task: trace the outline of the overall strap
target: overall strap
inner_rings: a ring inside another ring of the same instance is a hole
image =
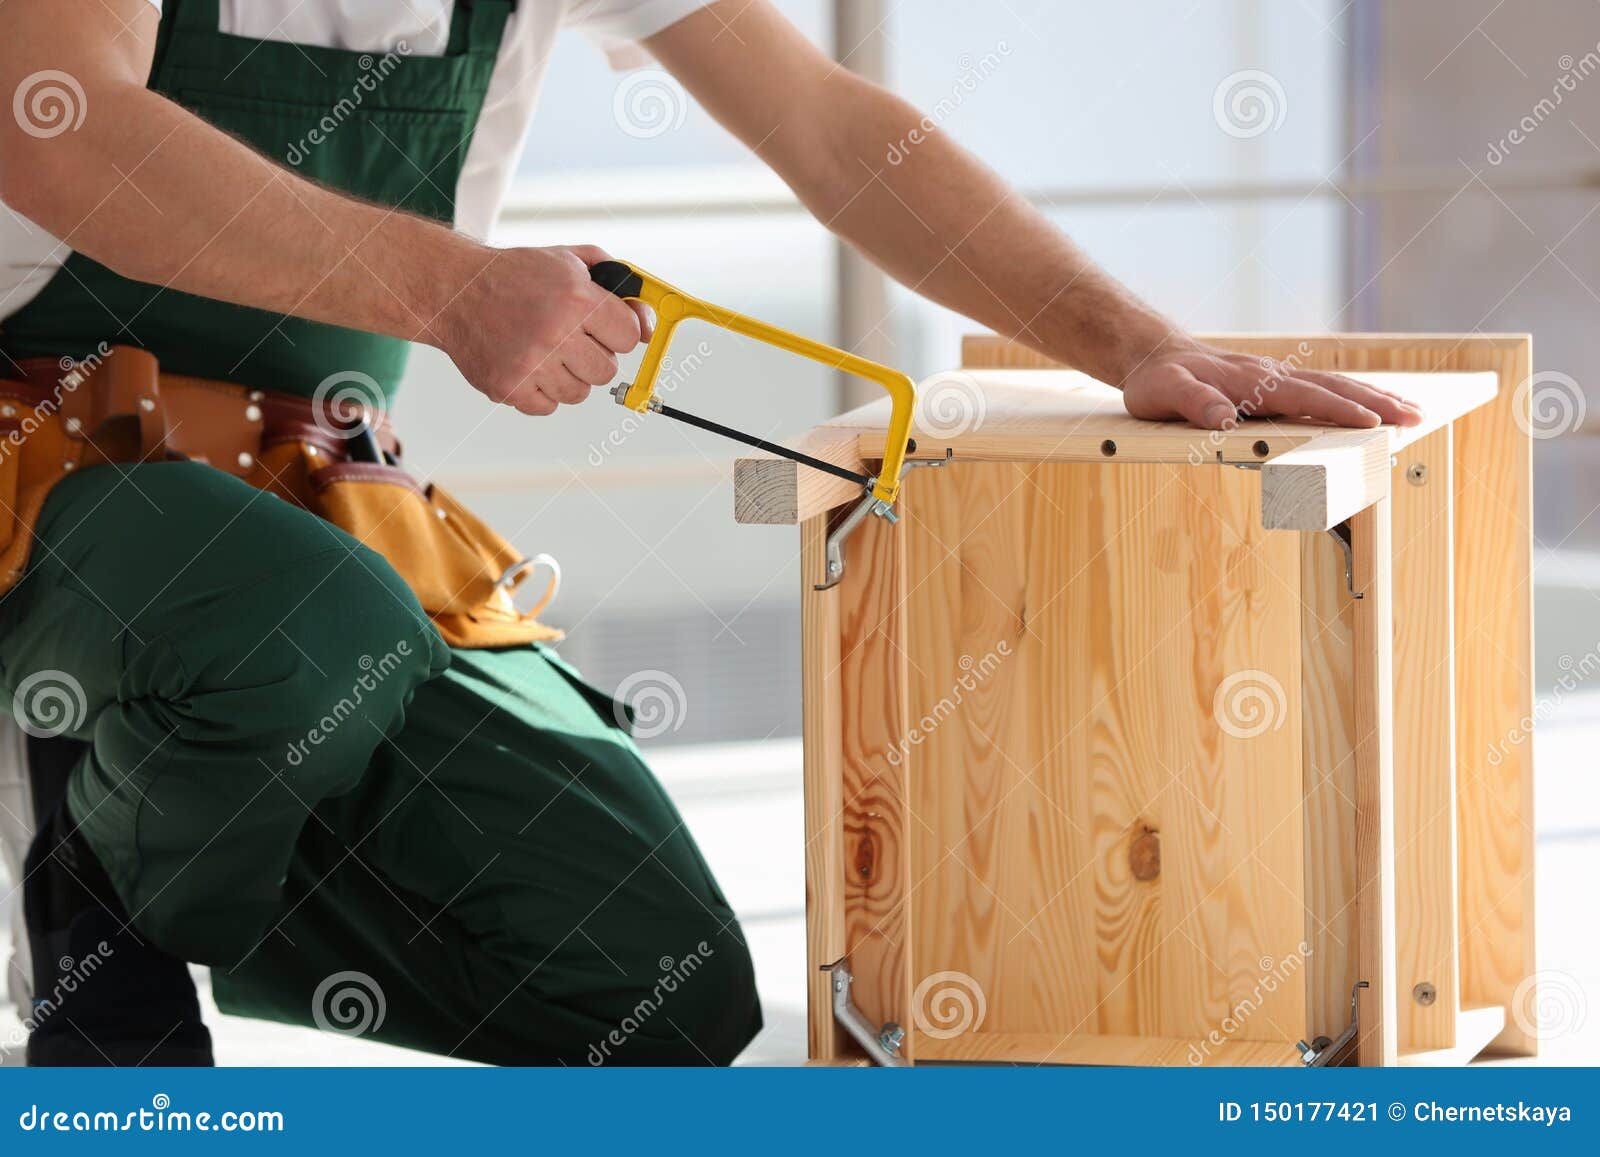
[[[176,4],[176,11],[173,18],[176,27],[198,31],[214,33],[220,30],[220,0],[164,0],[169,5]]]
[[[498,54],[509,15],[516,7],[517,0],[457,0],[452,17],[447,54],[452,55],[469,54],[496,58]]]
[[[157,79],[162,75],[167,53],[176,33],[181,30],[186,33],[217,33],[220,27],[219,0],[164,0],[148,82],[150,87],[155,88]]]

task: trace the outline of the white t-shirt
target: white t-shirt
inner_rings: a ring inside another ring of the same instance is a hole
[[[615,67],[632,67],[647,59],[636,43],[678,21],[711,0],[522,0],[510,17],[482,112],[465,157],[456,192],[457,227],[482,240],[491,230],[517,165],[556,36],[564,28],[578,29],[600,45]],[[443,55],[455,0],[220,0],[220,31],[241,36],[365,52],[388,52],[404,40],[409,55]],[[34,298],[67,257],[70,250],[30,221],[0,207],[0,320]],[[148,0],[158,11],[163,0]]]

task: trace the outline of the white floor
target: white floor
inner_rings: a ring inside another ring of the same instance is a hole
[[[652,760],[686,816],[745,926],[763,996],[767,1028],[740,1061],[746,1064],[794,1064],[805,1060],[802,823],[799,741],[775,740],[764,743],[659,750]],[[1538,839],[1539,957],[1544,980],[1541,1013],[1556,1030],[1547,1036],[1538,1063],[1600,1065],[1600,1008],[1589,1009],[1589,994],[1600,996],[1600,923],[1595,920],[1593,894],[1600,867],[1600,779],[1595,776],[1595,752],[1600,749],[1600,691],[1572,695],[1556,703],[1535,738],[1539,772],[1536,809]],[[219,1062],[228,1065],[424,1065],[454,1062],[366,1041],[224,1016],[209,1009]],[[11,1008],[0,1009],[0,1044],[13,1040],[18,1027]],[[0,919],[0,960],[8,949]]]

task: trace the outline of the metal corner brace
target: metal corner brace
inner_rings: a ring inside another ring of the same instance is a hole
[[[1370,986],[1366,980],[1359,980],[1353,986],[1351,992],[1351,1022],[1335,1041],[1323,1036],[1317,1036],[1309,1046],[1304,1040],[1296,1042],[1296,1047],[1300,1051],[1302,1064],[1308,1067],[1327,1067],[1344,1054],[1355,1041],[1359,1030],[1359,991]]]
[[[846,957],[822,969],[829,973],[834,1018],[863,1049],[875,1064],[885,1067],[908,1067],[908,1061],[899,1053],[905,1037],[904,1028],[895,1022],[887,1022],[880,1028],[874,1028],[854,1003],[851,994],[854,979]]]
[[[1326,533],[1330,535],[1340,547],[1344,558],[1345,580],[1348,592],[1353,599],[1363,599],[1364,593],[1355,591],[1353,567],[1354,562],[1353,551],[1353,536],[1350,524],[1347,520],[1328,529]]]
[[[826,581],[814,585],[815,590],[824,591],[836,586],[843,578],[845,567],[844,543],[868,516],[873,515],[884,518],[892,524],[898,522],[898,517],[890,504],[875,498],[869,488],[868,492],[827,536],[825,548]],[[914,467],[941,467],[953,459],[953,451],[947,448],[944,459],[907,460],[900,471],[902,480]]]

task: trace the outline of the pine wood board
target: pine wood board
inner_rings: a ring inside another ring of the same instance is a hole
[[[778,455],[760,453],[736,459],[734,466],[734,513],[736,524],[800,524],[862,494],[862,485],[800,464]],[[791,447],[834,465],[860,473],[867,472],[853,433],[822,426],[791,443]],[[883,447],[881,442],[872,453],[881,456]]]
[[[809,1057],[819,1062],[843,1061],[859,1051],[838,1026],[832,1011],[831,977],[824,970],[846,954],[843,807],[843,758],[841,719],[839,589],[815,590],[825,569],[826,515],[809,519],[802,527],[801,582],[802,653],[806,656],[802,674],[803,754]]]
[[[1359,975],[1356,897],[1355,723],[1353,650],[1355,604],[1346,587],[1344,552],[1327,534],[1301,534],[1302,767],[1305,823],[1306,940],[1312,957],[1307,980],[1307,1041],[1321,1034],[1335,1040],[1350,1020],[1350,995]]]
[[[1291,1067],[1301,1064],[1298,1051],[1290,1041],[1229,1040],[1217,1045],[1209,1040],[1119,1035],[979,1032],[945,1039],[923,1039],[921,1058],[925,1061],[1046,1065],[1141,1066],[1222,1066]]]
[[[1155,883],[1164,895],[1130,901],[1116,892],[1120,848],[1122,870],[1131,880],[1129,844],[1114,837],[1128,826],[1118,808],[1145,769],[1118,756],[1136,750],[1129,724],[1141,708],[1116,704],[1117,691],[1080,710],[1060,690],[1070,683],[1103,688],[1115,662],[1049,657],[1027,640],[1047,609],[1035,595],[1048,587],[1060,553],[1036,509],[1048,504],[1056,520],[1104,550],[1107,527],[1128,525],[1133,539],[1143,534],[1120,505],[1140,484],[1120,480],[1098,492],[1080,482],[1052,489],[1051,471],[1083,470],[1121,475],[1163,469],[1188,480],[1252,475],[1176,467],[970,464],[915,474],[913,479],[948,476],[958,469],[1005,469],[955,501],[923,502],[921,481],[908,484],[906,510],[932,526],[958,529],[975,542],[974,565],[950,570],[946,548],[929,575],[916,555],[915,534],[906,534],[909,568],[894,567],[903,596],[915,605],[921,585],[944,591],[943,625],[938,617],[881,604],[861,611],[873,598],[861,591],[838,602],[841,714],[860,686],[884,698],[858,720],[841,719],[843,776],[878,791],[889,772],[883,799],[863,802],[845,788],[860,836],[845,823],[846,946],[859,977],[865,960],[872,981],[856,993],[871,1019],[898,1019],[911,1030],[908,1046],[924,1059],[941,1059],[952,1045],[940,1035],[912,994],[940,972],[926,956],[922,938],[941,936],[974,983],[988,983],[982,1037],[1016,1037],[1048,1024],[1048,1038],[1109,1041],[1121,1036],[1172,1042],[1208,1039],[1209,1026],[1192,1030],[1159,1024],[1176,1007],[1203,1008],[1207,979],[1162,978],[1169,932],[1155,950],[1139,952],[1152,923],[1171,918],[1165,894],[1179,871],[1185,881],[1204,876],[1205,865],[1174,864],[1171,826],[1145,825],[1159,831],[1168,860]],[[1517,426],[1529,349],[1524,338],[1220,338],[1234,346],[1328,370],[1437,368],[1497,374],[1498,389],[1490,405],[1464,416],[1454,429],[1454,524],[1459,544],[1468,532],[1493,544],[1487,563],[1466,550],[1458,551],[1454,576],[1458,660],[1479,665],[1454,677],[1460,709],[1452,727],[1458,752],[1460,999],[1466,1010],[1453,1017],[1457,1042],[1450,1048],[1404,1049],[1406,1063],[1478,1052],[1478,1037],[1493,1031],[1495,1051],[1531,1052],[1534,1044],[1504,1011],[1514,1000],[1532,1000],[1531,763],[1528,743],[1504,744],[1531,708],[1527,425]],[[1305,676],[1287,695],[1296,721],[1294,785],[1305,789],[1296,834],[1307,944],[1314,964],[1285,988],[1314,1033],[1338,1034],[1348,1016],[1348,986],[1351,969],[1380,980],[1363,998],[1364,1061],[1401,1060],[1403,1022],[1395,1002],[1407,999],[1395,959],[1409,952],[1407,922],[1395,937],[1398,889],[1412,886],[1404,857],[1395,858],[1393,821],[1386,833],[1373,816],[1403,816],[1391,760],[1386,772],[1386,728],[1406,744],[1381,686],[1394,674],[1378,670],[1384,611],[1366,600],[1346,601],[1342,610],[1331,598],[1343,587],[1342,562],[1325,536],[1302,535],[1290,553],[1293,576],[1267,571],[1297,594],[1287,633],[1301,642],[1296,677]],[[951,685],[943,676],[972,670],[958,667],[962,643],[1009,621],[1019,641],[1004,665],[960,705],[987,722],[963,741],[975,755],[954,764],[939,753],[940,737],[960,729],[948,713],[926,739],[905,747],[897,764],[882,757],[904,739],[918,710],[919,684],[946,695]],[[1089,754],[1087,783],[1053,778],[1053,750],[1035,771],[999,766],[994,749],[1051,742],[1046,733],[1112,704],[1115,708],[1081,729],[1093,733],[1092,742],[1069,734],[1058,746]],[[1060,1012],[1077,994],[1063,992],[1049,968],[1082,968],[1091,977],[1092,1018],[1059,1030],[1055,1023],[1012,1019],[1033,1005]],[[1233,933],[1238,906],[1228,887],[1214,889],[1227,903],[1207,906],[1210,924],[1179,932],[1198,951],[1244,939]],[[1036,852],[1080,846],[1084,866],[1051,896],[1018,842]],[[1391,557],[1381,544],[1385,500],[1357,520],[1358,586],[1374,582],[1372,560]],[[1403,666],[1409,584],[1421,582],[1399,565],[1391,581],[1390,630],[1398,630],[1395,662]],[[1146,557],[1146,571],[1190,556],[1193,544],[1154,534],[1126,552]],[[1149,603],[1155,581],[1092,558],[1087,574],[1103,568],[1131,606]],[[1088,877],[1091,920],[1061,919],[1050,914]],[[891,661],[884,680],[879,658],[855,666],[848,656],[899,639],[903,662]],[[924,799],[931,779],[961,779],[970,763],[987,774],[955,792]],[[1098,621],[1081,651],[1101,650],[1101,636],[1120,637],[1118,627]],[[1018,708],[1043,685],[1055,715]],[[944,824],[966,824],[966,836],[942,848],[935,838]],[[930,671],[930,646],[958,664],[953,672]],[[968,344],[975,357],[1014,358],[1014,350]],[[967,822],[975,812],[969,795],[992,800],[983,816],[989,827]],[[1249,1043],[1260,1009],[1225,1044]],[[1021,560],[1019,605],[1004,557]],[[1226,822],[1233,813],[1213,800],[1206,813]],[[1238,976],[1227,978],[1225,1010],[1238,990]],[[1130,654],[1151,650],[1135,629]],[[1188,505],[1207,509],[1205,497],[1191,487]],[[1007,671],[1026,672],[1026,682],[1007,687]],[[1279,1048],[1293,1027],[1259,1043]],[[905,862],[895,881],[880,864]],[[1356,824],[1354,857],[1342,837]],[[1087,491],[1096,495],[1075,509],[1070,499]],[[983,588],[996,605],[986,607],[973,596]],[[1357,815],[1339,778],[1362,803]],[[1022,932],[1000,943],[1008,923]],[[1434,719],[1429,742],[1435,750],[1440,732]]]
[[[1507,1019],[1507,1010],[1500,1006],[1467,1007],[1453,1013],[1454,1028],[1450,1036],[1454,1042],[1450,1047],[1401,1051],[1397,1064],[1407,1067],[1455,1067],[1468,1064],[1484,1052],[1488,1047],[1504,1030]]]
[[[1389,427],[1369,430],[1343,430],[1327,433],[1275,457],[1262,465],[1262,524],[1268,528],[1326,532],[1390,493],[1391,461],[1397,438]]]
[[[915,984],[953,973],[983,995],[987,1031],[1203,1038],[1248,1005],[1227,1039],[1285,1042],[1303,1032],[1306,995],[1302,942],[1303,845],[1299,671],[1294,640],[1300,628],[1298,542],[1259,528],[1255,474],[1171,466],[957,463],[907,479],[912,517],[903,521],[910,569],[911,718],[931,721],[912,751]],[[1272,726],[1246,739],[1223,731],[1214,710],[1219,686],[1240,674],[1270,685]],[[1162,866],[1153,879],[1135,878],[1136,848],[1159,842]],[[941,708],[967,675],[989,669],[953,710]],[[917,1003],[913,1018],[933,1024],[935,1011]]]
[[[989,369],[972,368],[935,375],[919,385],[919,411],[913,430],[919,457],[942,457],[948,449],[960,457],[1038,461],[1115,459],[1138,462],[1259,462],[1346,429],[1305,419],[1249,416],[1230,432],[1200,430],[1183,422],[1142,420],[1128,415],[1120,391],[1077,371],[1045,368]],[[1424,423],[1416,427],[1387,427],[1396,450],[1493,399],[1498,382],[1489,372],[1355,372],[1356,378],[1416,400],[1424,409]],[[856,432],[863,457],[880,457],[891,411],[887,400],[877,400],[824,423],[819,430]],[[941,397],[960,403],[940,412]]]
[[[890,763],[889,754],[907,731],[906,536],[883,519],[866,519],[850,541],[850,565],[842,582],[829,593],[837,597],[838,647],[838,705],[845,951],[856,979],[851,991],[855,1003],[872,1024],[909,1023],[912,914],[908,795],[909,761]],[[914,1058],[914,1033],[905,1041],[904,1056]]]
[[[1392,533],[1390,499],[1383,498],[1350,520],[1353,588],[1357,594],[1353,635],[1355,804],[1356,808],[1356,893],[1358,973],[1366,985],[1359,993],[1358,1061],[1365,1066],[1393,1065],[1398,1053],[1397,1040],[1394,812]]]
[[[1249,418],[1228,432],[1199,430],[1181,422],[1146,421],[1128,416],[1119,391],[1073,370],[1037,369],[960,369],[924,381],[913,431],[915,457],[1034,461],[1228,462],[1266,465],[1263,484],[1263,519],[1268,528],[1326,529],[1386,492],[1388,455],[1493,398],[1497,380],[1492,373],[1378,373],[1361,376],[1422,403],[1427,418],[1420,427],[1351,431],[1303,420]],[[741,523],[795,524],[860,495],[860,484],[805,467],[779,456],[764,454],[739,458],[735,464],[735,520]],[[790,445],[811,455],[858,472],[882,454],[891,412],[887,399],[871,402],[820,426]]]
[[[1393,553],[1394,697],[1397,1046],[1404,1054],[1455,1047],[1459,998],[1455,767],[1452,443],[1448,427],[1398,453],[1391,504]],[[1418,986],[1432,990],[1429,1000]]]
[[[1452,428],[1457,555],[1455,576],[1457,797],[1461,998],[1467,1005],[1509,1008],[1519,999],[1528,1008],[1536,1002],[1532,744],[1521,728],[1533,705],[1532,646],[1532,485],[1528,382],[1532,374],[1530,338],[1524,334],[1327,334],[1293,335],[1221,334],[1201,338],[1227,349],[1293,362],[1305,368],[1338,372],[1492,372],[1498,380],[1494,399],[1459,419]],[[964,366],[1046,368],[1057,364],[1022,346],[991,335],[977,335],[963,341]],[[1491,1048],[1510,1055],[1536,1055],[1537,1040],[1509,1017]]]

